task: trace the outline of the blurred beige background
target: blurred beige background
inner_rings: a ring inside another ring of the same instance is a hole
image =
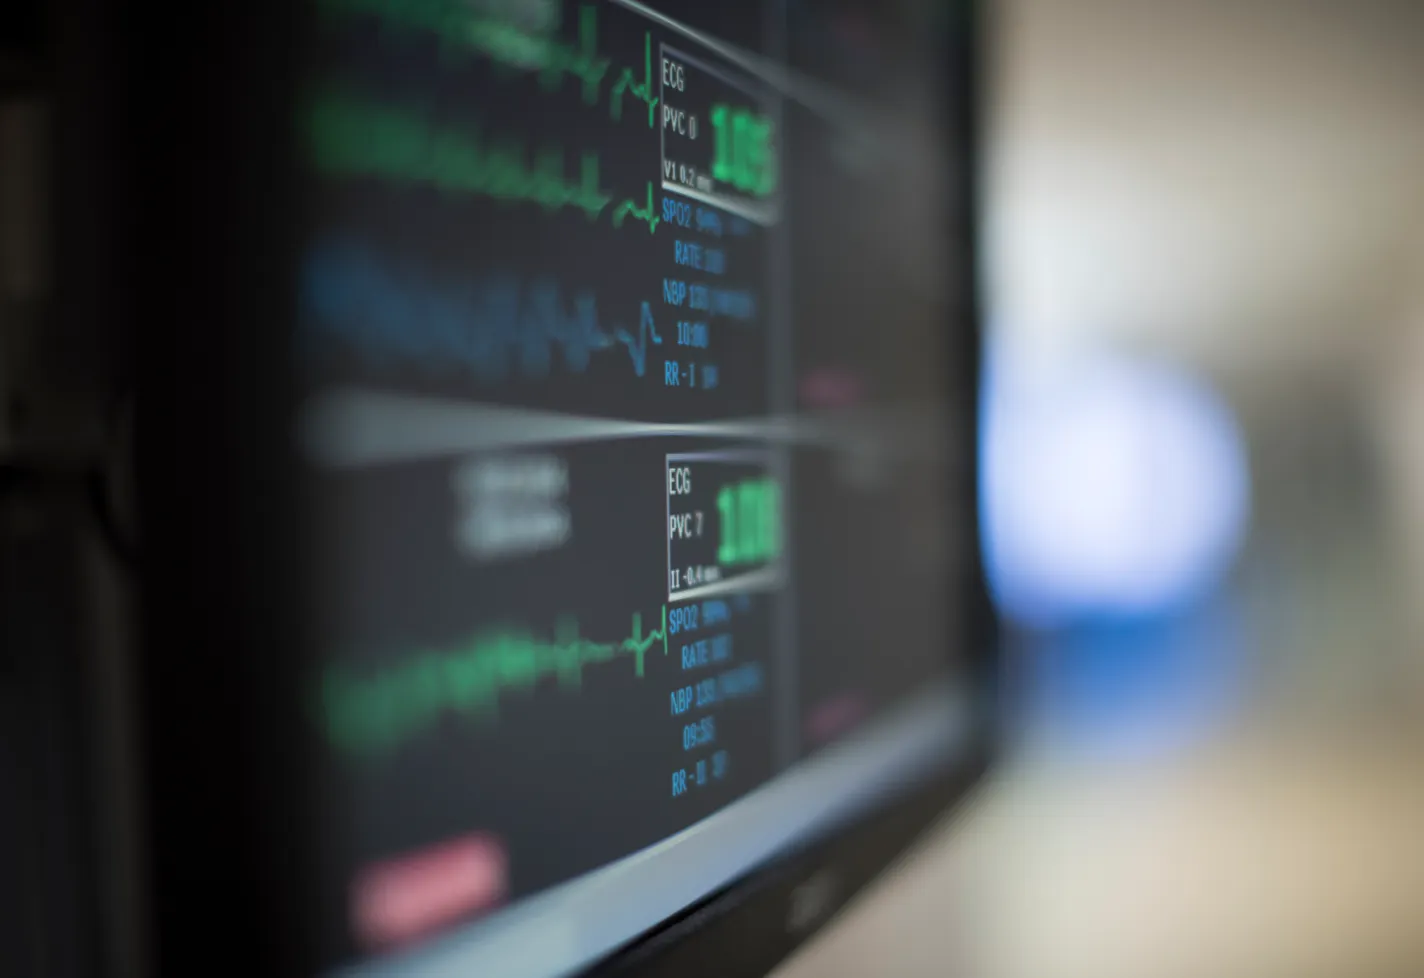
[[[1179,366],[1217,388],[1241,424],[1252,474],[1252,524],[1228,587],[1249,621],[1249,690],[1230,713],[1192,739],[1127,760],[1033,740],[870,896],[776,975],[965,975],[985,978],[1424,975],[1424,2],[1014,0],[994,9],[983,263],[995,336],[1037,369],[1060,370],[1085,352],[1118,352]]]
[[[1424,3],[1378,0],[1336,3],[1291,0],[1179,3],[1164,0],[1021,0],[996,7],[986,214],[986,280],[999,336],[1049,362],[1085,348],[1121,350],[1178,363],[1198,372],[1221,390],[1245,427],[1255,483],[1256,526],[1244,566],[1249,575],[1260,552],[1284,555],[1293,588],[1310,595],[1306,620],[1274,623],[1263,657],[1288,660],[1277,677],[1284,688],[1312,678],[1317,688],[1409,684],[1424,689],[1424,658],[1413,637],[1424,633],[1424,405]]]

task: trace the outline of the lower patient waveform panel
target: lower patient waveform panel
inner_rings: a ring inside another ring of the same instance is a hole
[[[475,831],[504,854],[499,886],[452,920],[475,915],[645,847],[706,816],[767,780],[774,768],[776,690],[781,667],[774,654],[775,588],[754,581],[700,596],[667,591],[670,440],[619,440],[603,443],[549,446],[324,473],[317,479],[331,533],[322,548],[333,564],[324,585],[330,655],[311,692],[312,716],[331,757],[329,798],[343,813],[338,858],[351,874],[330,879],[333,923],[372,948],[404,943],[416,924],[371,926],[352,919],[371,867],[422,859],[428,850]],[[765,457],[707,465],[706,474],[736,486],[769,478]],[[444,876],[415,872],[398,876],[409,889]],[[431,898],[430,913],[444,914],[451,903]],[[706,516],[707,532],[718,533],[716,512]],[[709,480],[709,504],[715,511],[717,491]]]

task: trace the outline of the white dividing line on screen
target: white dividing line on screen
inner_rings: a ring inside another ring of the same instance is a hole
[[[356,389],[343,389],[320,394],[302,408],[298,427],[300,444],[311,461],[334,467],[358,467],[475,452],[615,440],[672,436],[775,440],[791,437],[792,423],[784,419],[691,423],[661,423],[581,416],[531,409],[475,404]],[[802,430],[801,439],[810,438],[810,433]]]
[[[854,410],[683,423],[626,420],[413,396],[349,386],[317,393],[299,411],[296,435],[301,453],[318,466],[341,468],[378,466],[474,453],[639,438],[733,438],[764,444],[831,448],[861,464],[875,465],[894,457],[943,457],[948,448],[947,404],[892,411]]]
[[[472,453],[641,438],[676,437],[747,440],[765,444],[825,447],[870,466],[896,456],[943,456],[948,448],[947,404],[895,411],[858,410],[688,423],[644,422],[421,397],[357,388],[338,388],[314,395],[299,411],[296,435],[301,452],[316,465],[337,468],[352,468],[448,457]]]

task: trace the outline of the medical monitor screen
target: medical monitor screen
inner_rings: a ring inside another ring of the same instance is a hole
[[[314,4],[296,117],[304,197],[292,350],[301,398],[291,427],[312,509],[304,525],[316,649],[306,697],[321,746],[318,942],[330,975],[559,975],[586,967],[771,860],[856,816],[954,756],[967,707],[963,595],[972,567],[971,271],[966,239],[965,10],[961,4],[876,0],[717,3],[668,0],[320,0]]]

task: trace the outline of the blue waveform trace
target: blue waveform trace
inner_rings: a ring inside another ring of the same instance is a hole
[[[490,277],[474,284],[453,286],[422,281],[419,276],[399,273],[357,243],[325,242],[311,249],[304,267],[301,294],[304,338],[308,341],[340,339],[371,364],[403,360],[432,369],[465,367],[487,384],[506,380],[513,362],[525,378],[547,377],[553,362],[552,346],[559,345],[565,367],[576,374],[587,370],[593,353],[623,345],[638,377],[645,375],[649,343],[662,344],[647,301],[642,302],[636,332],[619,325],[601,326],[594,297],[587,292],[575,294],[568,312],[557,284],[547,279],[533,281],[525,290],[513,276]]]
[[[650,337],[654,344],[661,344],[662,340],[657,332],[652,317],[649,303],[645,301],[641,305],[638,335],[634,336],[622,327],[616,327],[615,334],[617,340],[626,346],[633,363],[635,374],[640,377],[645,374],[648,345],[647,341]]]

